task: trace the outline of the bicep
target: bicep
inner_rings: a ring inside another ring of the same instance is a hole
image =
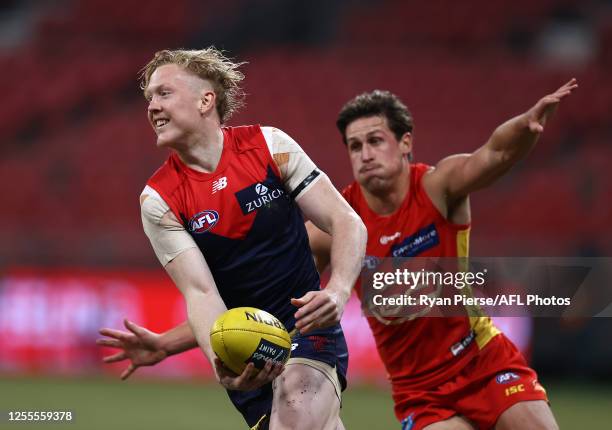
[[[336,190],[327,176],[323,174],[323,177],[309,189],[301,194],[297,202],[302,211],[307,219],[313,222],[316,227],[329,234],[332,233],[334,221],[342,219],[346,217],[358,217],[350,206],[337,190]]]
[[[500,173],[493,167],[497,164],[495,161],[496,155],[488,148],[482,147],[471,154],[457,154],[447,157],[440,161],[432,171],[428,173],[424,179],[424,183],[433,200],[437,196],[441,196],[449,204],[466,197],[472,192],[485,187],[489,185]]]

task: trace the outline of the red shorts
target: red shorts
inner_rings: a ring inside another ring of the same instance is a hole
[[[404,390],[394,394],[396,416],[402,420],[402,430],[419,430],[430,424],[448,419],[455,415],[463,415],[481,430],[493,428],[500,415],[511,406],[521,401],[548,400],[544,389],[537,380],[537,373],[528,366],[522,355],[504,335],[500,334],[494,337],[473,360],[468,363],[460,372],[449,380],[432,389],[420,390]]]

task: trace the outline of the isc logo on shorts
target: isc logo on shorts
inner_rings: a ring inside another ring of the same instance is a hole
[[[188,227],[190,231],[197,234],[201,234],[206,232],[212,228],[219,221],[219,216],[217,212],[213,210],[205,210],[194,215],[188,223]]]
[[[516,394],[520,392],[524,392],[525,390],[524,384],[518,384],[520,385],[515,385],[505,389],[505,394],[506,396],[510,396],[514,394]]]

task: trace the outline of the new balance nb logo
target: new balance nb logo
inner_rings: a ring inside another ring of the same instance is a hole
[[[215,181],[213,181],[212,186],[212,194],[216,193],[216,192],[226,188],[227,184],[227,177],[221,177],[221,178]]]

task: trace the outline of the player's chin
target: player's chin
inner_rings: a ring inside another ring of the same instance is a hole
[[[385,191],[388,187],[388,180],[378,175],[375,175],[369,172],[365,174],[360,175],[359,180],[360,184],[368,190],[372,192],[379,191]]]
[[[174,146],[172,145],[173,141],[167,136],[167,134],[162,132],[157,135],[156,146],[159,148],[171,148]]]

